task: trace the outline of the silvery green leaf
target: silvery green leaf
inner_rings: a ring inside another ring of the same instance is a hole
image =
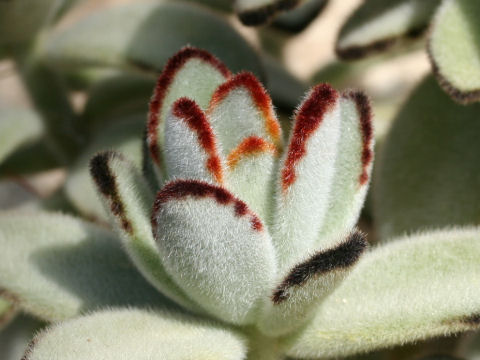
[[[237,14],[244,25],[255,26],[264,24],[271,20],[279,12],[292,9],[301,3],[304,0],[234,0],[234,8]]]
[[[145,122],[145,114],[137,114],[124,118],[120,118],[96,134],[91,143],[78,158],[70,169],[65,186],[65,191],[68,198],[72,203],[76,209],[86,216],[102,220],[107,220],[108,216],[96,192],[95,187],[89,173],[88,166],[90,160],[93,155],[99,151],[112,150],[118,151],[123,153],[139,167],[142,161],[142,132]]]
[[[42,319],[51,321],[69,318],[83,312],[107,306],[124,306],[133,305],[155,307],[165,305],[169,302],[147,283],[131,264],[128,258],[124,253],[118,240],[111,232],[73,217],[55,213],[31,212],[24,213],[2,212],[0,216],[0,246],[3,250],[0,254],[0,286],[10,298],[15,299],[16,304],[23,310]]]
[[[19,314],[8,326],[0,331],[0,358],[3,360],[17,360],[21,359],[25,352],[25,350],[36,332],[42,328],[45,324],[40,321],[27,316],[24,314]]]
[[[480,267],[478,259],[480,255],[480,228],[459,228],[448,230],[440,230],[422,233],[403,238],[379,247],[362,257],[351,273],[329,297],[318,305],[317,311],[310,324],[286,341],[287,353],[291,357],[310,358],[318,358],[341,357],[406,343],[437,336],[452,334],[480,327],[480,299]]]
[[[294,9],[284,13],[278,15],[273,23],[274,26],[283,30],[295,33],[300,32],[307,28],[314,19],[321,13],[328,3],[328,0],[306,0],[301,4]]]
[[[218,142],[208,119],[205,113],[196,102],[186,97],[182,97],[173,104],[165,120],[164,156],[166,172],[169,179],[194,179],[206,181],[212,183],[223,184],[224,180],[225,162],[220,150]]]
[[[134,263],[148,281],[162,293],[187,308],[195,310],[199,308],[175,284],[168,275],[165,270],[154,240],[150,220],[154,197],[145,179],[134,164],[121,153],[110,151],[98,153],[90,160],[90,172],[100,196],[112,222],[122,240],[123,246]]]
[[[477,138],[480,128],[480,104],[460,106],[441,90],[434,78],[430,76],[417,87],[398,114],[384,142],[375,175],[374,198],[374,214],[378,228],[380,239],[384,240],[413,231],[456,225],[479,224],[480,207],[480,172],[476,162],[480,156],[480,143]]]
[[[336,147],[340,137],[341,111],[338,105],[340,95],[328,85],[322,84],[315,87],[310,91],[296,113],[295,120],[290,136],[289,144],[281,160],[276,187],[276,208],[274,214],[273,238],[278,256],[281,273],[285,272],[296,264],[304,260],[304,255],[317,249],[316,242],[322,222],[326,215],[328,207],[328,200],[335,170]],[[327,247],[332,244],[322,244]]]
[[[338,37],[336,45],[336,51],[339,56],[344,59],[356,59],[360,58],[389,49],[403,38],[414,38],[423,33],[428,26],[431,18],[435,10],[439,4],[441,0],[372,0],[363,2],[356,10],[343,26]]]
[[[60,66],[114,66],[131,69],[138,69],[154,72],[160,71],[171,56],[182,47],[188,44],[205,49],[223,59],[227,65],[236,71],[247,69],[259,74],[263,72],[257,55],[244,39],[221,17],[200,6],[179,2],[157,2],[139,1],[133,3],[110,7],[86,17],[49,37],[42,51],[50,63]]]
[[[230,72],[222,62],[206,51],[190,47],[184,47],[169,60],[158,79],[150,104],[147,127],[147,142],[148,148],[156,174],[160,184],[170,176],[166,172],[164,155],[166,118],[171,111],[171,106],[179,99],[185,97],[195,101],[201,110],[205,110],[209,105],[211,97],[216,88],[231,76]]]
[[[311,319],[319,303],[335,289],[348,274],[367,248],[367,242],[363,234],[358,231],[353,231],[349,234],[338,236],[337,240],[338,246],[323,251],[319,251],[303,262],[298,264],[291,268],[287,275],[278,282],[269,299],[265,299],[258,325],[263,333],[272,336],[279,336],[291,333],[299,328]]]
[[[25,356],[24,360],[49,360],[53,359],[76,360],[98,359],[107,360],[130,359],[173,360],[206,359],[239,360],[245,359],[247,350],[245,340],[239,335],[212,323],[196,321],[187,317],[172,313],[147,311],[135,309],[119,309],[97,312],[92,314],[55,325],[38,334]]]
[[[5,108],[0,110],[0,163],[20,147],[31,143],[40,138],[43,132],[43,128],[41,120],[37,114],[31,110],[18,108]]]
[[[466,104],[480,100],[480,47],[479,43],[480,25],[479,19],[480,15],[480,3],[475,0],[447,0],[442,3],[433,20],[432,30],[429,35],[428,49],[434,72],[442,88],[446,91],[458,102]]]
[[[211,315],[235,324],[253,324],[261,300],[267,296],[275,274],[275,255],[269,232],[257,215],[250,210],[247,205],[224,188],[196,180],[178,180],[167,183],[157,195],[152,216],[153,232],[166,270],[180,287],[197,301]]]

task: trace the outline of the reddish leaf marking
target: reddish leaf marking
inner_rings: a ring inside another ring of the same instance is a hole
[[[160,156],[160,150],[158,146],[157,129],[162,119],[159,118],[164,99],[174,79],[177,72],[191,59],[198,59],[207,63],[216,68],[226,79],[230,77],[231,73],[225,65],[213,55],[203,50],[191,47],[184,47],[168,61],[157,81],[152,98],[149,105],[148,125],[147,123],[148,133],[147,140],[151,155],[154,161],[159,165],[161,161]]]
[[[206,164],[207,169],[208,169],[218,183],[223,183],[223,171],[221,161],[217,149],[215,136],[211,127],[204,113],[194,101],[184,97],[179,99],[174,103],[172,112],[174,116],[183,120],[191,130],[197,133],[197,137],[200,144],[204,149],[208,156]]]
[[[154,233],[155,235],[157,226],[156,215],[163,205],[169,201],[174,200],[179,200],[189,196],[199,198],[209,197],[213,199],[218,203],[222,205],[233,205],[236,216],[240,217],[249,215],[252,229],[256,231],[263,231],[263,225],[260,219],[248,208],[247,204],[237,198],[223,187],[216,186],[197,180],[176,180],[165,185],[162,190],[158,192],[153,208],[151,220]]]
[[[246,138],[234,149],[230,153],[227,158],[228,166],[232,169],[237,165],[240,160],[244,157],[261,153],[272,152],[270,153],[277,154],[276,146],[260,137],[255,136],[251,136]]]
[[[306,154],[306,145],[308,140],[314,133],[320,125],[326,113],[332,109],[335,105],[339,96],[337,91],[327,84],[320,84],[313,88],[310,94],[301,106],[296,115],[295,123],[289,146],[286,160],[282,172],[282,188],[284,192],[296,181],[296,165]]]
[[[281,128],[279,123],[275,116],[273,109],[272,100],[264,88],[252,73],[247,72],[243,72],[238,74],[219,86],[213,95],[210,103],[209,110],[210,113],[225,99],[232,90],[243,86],[250,94],[255,104],[259,109],[265,119],[265,125],[267,133],[271,136],[275,144],[279,147],[281,140]]]
[[[356,107],[360,117],[360,129],[362,133],[362,139],[363,143],[362,152],[362,172],[359,178],[360,185],[364,185],[369,181],[368,168],[373,158],[373,152],[372,145],[373,139],[372,112],[370,102],[367,96],[363,93],[359,91],[349,91],[342,94],[342,97],[355,101]]]

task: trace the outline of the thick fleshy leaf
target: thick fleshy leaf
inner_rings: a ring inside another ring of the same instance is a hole
[[[427,27],[434,12],[441,0],[371,0],[361,4],[343,26],[338,37],[336,45],[336,51],[338,56],[344,59],[356,59],[380,52],[390,48],[403,38],[414,38],[422,34]]]
[[[480,100],[480,24],[478,20],[480,16],[480,2],[473,0],[443,1],[435,16],[430,34],[428,48],[434,72],[441,86],[457,101],[461,103],[468,103]]]
[[[328,0],[306,0],[296,8],[292,10],[285,13],[281,14],[277,17],[273,23],[274,26],[286,31],[292,32],[296,33],[304,30],[322,11],[326,6],[328,4]]]
[[[165,270],[155,244],[150,223],[150,214],[154,199],[154,196],[144,178],[135,166],[120,153],[110,152],[102,152],[93,157],[90,163],[90,171],[96,185],[97,190],[116,228],[120,235],[125,249],[137,267],[145,277],[151,283],[164,294],[178,303],[188,308],[197,308],[172,281]]]
[[[228,188],[246,202],[250,206],[253,211],[259,215],[262,220],[269,221],[271,211],[276,165],[276,161],[278,157],[278,151],[274,144],[267,141],[260,137],[252,136],[247,138],[236,147],[229,155],[227,162],[227,180]]]
[[[374,145],[372,121],[373,114],[367,97],[361,92],[350,91],[342,94],[340,101],[341,113],[340,137],[337,147],[337,154],[335,166],[335,172],[329,199],[327,213],[319,234],[319,243],[322,244],[322,239],[350,231],[357,221],[364,202],[368,187],[373,160],[373,149]]]
[[[276,336],[288,334],[303,325],[310,319],[311,315],[318,305],[345,277],[363,253],[367,246],[367,241],[360,232],[355,231],[338,241],[339,245],[327,250],[318,252],[312,256],[308,260],[293,267],[273,292],[270,299],[266,301],[259,324],[261,331],[271,336]]]
[[[243,24],[250,26],[262,25],[270,20],[279,12],[286,10],[292,9],[302,2],[302,0],[235,0],[234,5],[235,10]]]
[[[442,91],[433,77],[428,77],[416,89],[397,116],[383,145],[375,176],[374,187],[374,214],[381,239],[386,240],[392,237],[418,230],[431,229],[452,225],[480,224],[480,169],[477,164],[480,154],[480,143],[476,135],[480,132],[480,104],[462,106],[456,103]]]
[[[88,165],[90,160],[94,154],[100,151],[113,150],[123,153],[139,167],[142,162],[142,141],[142,130],[145,124],[145,114],[139,114],[126,118],[120,118],[110,125],[106,127],[95,136],[91,143],[79,157],[75,162],[71,168],[65,186],[65,191],[67,196],[77,210],[87,217],[103,220],[107,220],[108,216],[97,193],[89,172]]]
[[[273,109],[271,98],[263,87],[253,74],[247,72],[243,72],[233,77],[218,87],[212,96],[208,111],[208,117],[221,145],[224,155],[227,156],[245,139],[251,136],[259,136],[281,148],[282,144],[282,137],[281,128]]]
[[[0,358],[3,360],[18,360],[22,358],[28,345],[32,339],[35,333],[45,325],[44,323],[29,317],[23,314],[19,314],[7,327],[0,332]]]
[[[175,102],[166,118],[164,155],[166,171],[168,175],[168,179],[192,179],[203,180],[212,183],[222,184],[224,176],[224,162],[219,149],[215,135],[205,114],[195,101],[182,97]]]
[[[50,63],[61,67],[84,66],[114,66],[132,70],[139,69],[151,72],[159,72],[174,53],[187,44],[205,49],[219,57],[234,71],[249,70],[261,75],[262,71],[260,61],[255,51],[231,26],[224,18],[201,6],[177,1],[168,2],[160,0],[155,2],[147,1],[139,1],[119,6],[113,6],[83,18],[64,29],[60,29],[50,37],[42,50]]]
[[[362,258],[352,272],[337,289],[333,294],[320,304],[310,324],[297,335],[287,340],[287,354],[292,357],[311,358],[341,357],[436,336],[446,335],[480,327],[480,265],[478,260],[480,255],[480,228],[467,228],[455,230],[444,230],[415,235],[408,238],[402,238],[374,250]]]
[[[300,261],[305,260],[304,256],[315,249],[316,242],[320,228],[328,209],[328,201],[335,168],[336,149],[340,134],[341,114],[339,104],[339,94],[327,84],[315,86],[297,112],[293,129],[290,136],[290,143],[282,161],[278,182],[276,211],[273,230],[274,243],[276,247],[282,272],[287,270]],[[325,249],[334,244],[324,244]]]
[[[230,71],[216,58],[208,52],[198,49],[188,47],[181,50],[169,60],[158,80],[150,105],[148,121],[148,133],[147,140],[150,154],[160,173],[165,172],[163,154],[165,138],[165,125],[167,116],[170,112],[174,102],[183,97],[189,98],[197,103],[201,109],[206,109],[210,101],[212,95],[216,88],[230,76]],[[158,174],[160,178],[166,176],[166,174]]]
[[[260,220],[247,206],[244,202],[236,198],[224,188],[193,180],[179,180],[167,184],[157,195],[152,216],[153,230],[165,267],[177,284],[213,315],[226,321],[238,324],[251,323],[254,319],[259,301],[267,295],[275,272],[275,256],[269,233]]]
[[[5,108],[0,110],[0,163],[11,154],[20,147],[39,139],[43,131],[43,127],[40,119],[37,114],[27,109],[13,108]]]
[[[166,299],[150,286],[133,267],[117,239],[111,232],[69,216],[52,213],[23,213],[3,212],[0,217],[0,247],[2,248],[0,266],[0,287],[24,310],[44,320],[58,320],[71,317],[85,311],[107,306],[121,306],[134,305],[155,307],[167,303]]]
[[[240,335],[210,323],[203,323],[177,314],[143,311],[135,309],[121,309],[94,313],[87,316],[71,320],[49,328],[35,338],[25,356],[25,360],[48,360],[53,359],[76,360],[98,359],[107,360],[130,359],[172,360],[205,359],[240,360],[244,359],[247,351],[245,341]]]

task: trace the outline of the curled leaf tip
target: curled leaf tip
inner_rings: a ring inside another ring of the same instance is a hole
[[[208,63],[219,71],[225,78],[229,78],[231,74],[230,70],[215,56],[204,50],[188,46],[183,48],[171,58],[169,59],[157,81],[154,92],[149,104],[149,111],[147,129],[148,127],[147,141],[151,156],[156,163],[160,165],[160,150],[158,144],[158,136],[157,129],[159,124],[162,120],[159,113],[161,109],[168,90],[174,79],[177,72],[190,60],[195,59]]]
[[[288,299],[290,287],[301,286],[307,282],[310,278],[333,271],[339,270],[343,270],[350,267],[357,262],[360,257],[367,247],[368,243],[364,235],[359,231],[353,231],[343,242],[334,248],[318,252],[306,261],[295,266],[274,292],[271,299],[274,304],[279,304]]]
[[[287,157],[282,172],[282,188],[284,192],[296,181],[296,172],[295,168],[297,163],[304,157],[307,151],[306,146],[308,140],[320,125],[326,113],[334,108],[337,102],[339,95],[337,91],[328,84],[320,84],[313,88],[310,93],[297,112],[293,131],[288,149]]]
[[[263,224],[256,214],[253,213],[243,201],[237,198],[227,190],[225,188],[209,184],[205,182],[197,180],[177,180],[166,184],[162,190],[158,193],[154,203],[151,220],[154,233],[156,233],[157,223],[157,219],[156,215],[165,203],[174,200],[180,200],[187,197],[204,198],[210,198],[214,200],[219,204],[227,206],[232,204],[236,216],[240,217],[249,216],[253,231],[263,231]]]
[[[203,148],[208,156],[206,163],[206,167],[213,176],[214,179],[219,183],[223,183],[223,171],[220,157],[219,157],[214,133],[204,113],[196,103],[192,100],[184,97],[179,99],[174,103],[172,112],[174,116],[185,121],[189,128],[197,134],[197,138],[199,143]]]
[[[122,158],[121,154],[111,151],[107,151],[96,154],[90,161],[90,172],[98,190],[108,200],[112,214],[120,219],[121,226],[127,233],[131,234],[133,231],[132,225],[126,214],[125,207],[118,193],[118,189],[116,177],[111,171],[109,166],[109,162],[116,157]]]

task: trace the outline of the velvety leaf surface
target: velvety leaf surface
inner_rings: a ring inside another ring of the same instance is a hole
[[[380,52],[385,50],[397,43],[399,39],[406,37],[416,37],[420,34],[427,28],[434,11],[439,4],[441,0],[371,0],[363,3],[358,7],[343,26],[337,39],[336,50],[338,56],[344,59],[355,59],[364,57],[371,54]]]
[[[157,72],[161,70],[170,56],[187,44],[205,49],[222,59],[232,69],[236,71],[247,69],[261,75],[261,66],[257,55],[247,43],[225,20],[200,6],[179,2],[151,2],[139,1],[134,3],[109,8],[82,19],[49,38],[44,51],[49,60],[58,65],[67,66],[89,65],[118,66],[124,68],[134,68]]]
[[[111,232],[69,216],[53,213],[26,213],[2,212],[0,218],[0,246],[2,250],[0,257],[0,287],[24,310],[42,319],[49,320],[59,320],[74,316],[82,312],[106,306],[136,305],[157,307],[168,302],[145,281],[132,265],[123,251],[119,242]]]
[[[122,154],[117,152],[109,151],[97,154],[90,160],[90,172],[96,186],[99,195],[103,201],[113,225],[117,230],[122,240],[124,247],[131,259],[147,280],[161,292],[178,303],[190,309],[198,308],[173,282],[166,272],[154,241],[150,219],[151,210],[153,205],[154,197],[145,179],[133,163]]]
[[[287,341],[288,355],[301,358],[332,357],[345,356],[441,335],[446,335],[479,327],[480,301],[480,265],[478,261],[480,254],[480,228],[464,228],[462,229],[442,230],[413,235],[409,238],[400,238],[389,244],[378,247],[362,258],[352,272],[332,294],[324,302],[320,303],[316,314],[309,325],[297,335]]]
[[[480,105],[460,106],[442,91],[433,77],[428,77],[418,86],[397,116],[385,141],[379,159],[374,188],[374,213],[382,241],[407,232],[456,225],[478,224],[480,211],[480,172],[477,164],[480,157],[480,143],[477,136],[480,132]]]
[[[435,74],[441,86],[456,100],[461,103],[468,103],[480,100],[480,21],[480,2],[473,0],[449,0],[444,2],[435,15],[429,41],[429,52]]]
[[[108,218],[107,214],[97,193],[89,172],[88,165],[90,160],[94,154],[100,151],[113,150],[126,154],[127,158],[139,166],[142,161],[142,153],[141,149],[142,133],[145,122],[145,114],[138,114],[125,118],[120,118],[97,133],[90,144],[74,163],[69,172],[65,186],[65,191],[67,196],[77,210],[87,217],[99,219],[106,221]]]
[[[13,108],[4,108],[0,110],[0,163],[21,146],[25,145],[39,139],[43,132],[43,128],[41,120],[37,114],[27,109]]]
[[[252,212],[245,203],[223,188],[194,180],[177,180],[166,185],[157,195],[152,216],[152,225],[158,248],[165,267],[176,283],[214,316],[235,324],[248,324],[254,321],[259,300],[267,295],[275,273],[275,255],[268,231],[257,215]]]
[[[244,339],[238,335],[211,323],[203,323],[175,314],[151,312],[134,309],[122,309],[94,313],[87,316],[68,321],[52,327],[37,335],[25,357],[25,360],[49,360],[53,359],[80,360],[101,359],[105,360],[134,359],[169,360],[186,360],[190,359],[207,360],[241,360],[245,358],[246,346]]]

